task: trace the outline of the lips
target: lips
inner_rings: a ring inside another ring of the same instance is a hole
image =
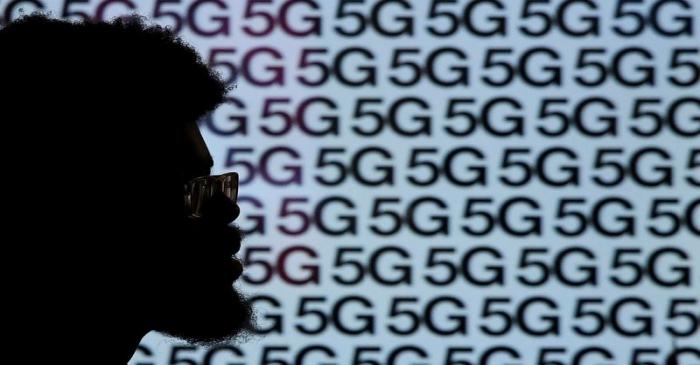
[[[232,281],[236,280],[241,276],[244,269],[244,266],[240,259],[236,257],[233,257],[231,261],[231,265]]]

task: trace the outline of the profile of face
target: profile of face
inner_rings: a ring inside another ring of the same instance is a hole
[[[195,343],[204,344],[236,340],[252,334],[255,327],[253,310],[246,297],[234,287],[234,282],[242,275],[243,265],[234,255],[240,250],[243,237],[240,228],[232,222],[238,217],[239,211],[237,204],[224,196],[215,196],[205,202],[203,218],[186,217],[183,222],[181,240],[168,248],[167,261],[162,260],[157,275],[169,275],[168,282],[148,296],[162,305],[163,311],[155,315],[154,330]],[[210,175],[213,161],[206,144],[196,124],[192,122],[184,125],[184,142],[182,146],[183,160],[181,185],[197,177]]]
[[[233,222],[239,213],[237,204],[216,195],[202,206],[202,217],[192,218],[186,212],[182,186],[192,178],[211,174],[212,159],[195,121],[224,102],[228,87],[202,62],[199,54],[167,29],[146,24],[139,18],[122,18],[109,22],[69,22],[33,14],[0,28],[0,96],[4,136],[20,142],[18,149],[3,143],[3,167],[23,179],[5,179],[17,185],[3,202],[22,242],[33,242],[24,247],[32,259],[39,251],[53,267],[41,266],[54,277],[61,273],[71,279],[55,281],[72,285],[77,293],[90,295],[90,309],[102,309],[98,315],[76,310],[74,327],[82,319],[85,334],[104,333],[120,360],[131,355],[142,335],[153,330],[200,344],[239,339],[255,333],[254,312],[246,297],[233,287],[243,268],[233,257],[241,247],[242,233]],[[70,298],[62,289],[53,298]],[[28,224],[36,229],[20,229]]]

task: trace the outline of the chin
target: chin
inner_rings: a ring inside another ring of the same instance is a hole
[[[255,316],[254,309],[246,297],[240,293],[231,286],[221,290],[195,293],[187,299],[178,298],[176,303],[170,303],[169,307],[173,309],[156,330],[170,336],[176,337],[196,345],[210,345],[225,342],[243,342],[256,334]],[[182,292],[180,296],[185,297],[187,293]]]

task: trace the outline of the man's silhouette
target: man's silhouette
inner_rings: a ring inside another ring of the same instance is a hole
[[[32,14],[10,23],[0,30],[0,115],[3,131],[2,155],[4,198],[3,204],[17,244],[28,258],[34,255],[51,270],[35,270],[46,274],[24,289],[26,293],[50,286],[42,296],[48,307],[69,306],[71,315],[58,313],[69,323],[90,323],[96,332],[83,334],[86,339],[97,337],[104,355],[100,363],[126,364],[144,334],[153,330],[201,344],[237,338],[254,332],[251,306],[231,285],[241,274],[242,266],[231,257],[240,249],[241,233],[236,226],[228,225],[239,215],[238,206],[219,196],[207,201],[202,219],[187,216],[182,187],[191,178],[209,174],[213,163],[195,122],[222,102],[229,89],[204,65],[196,52],[166,29],[147,25],[137,16],[108,22],[67,22]],[[25,278],[37,274],[26,268]],[[82,303],[69,298],[88,298]]]

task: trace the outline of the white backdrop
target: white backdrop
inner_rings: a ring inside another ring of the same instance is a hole
[[[97,16],[106,19],[135,11],[162,25],[174,26],[233,87],[228,102],[202,121],[202,129],[215,159],[215,173],[237,170],[241,176],[239,225],[249,233],[240,254],[247,262],[246,273],[237,285],[255,299],[261,326],[270,332],[248,343],[198,349],[152,332],[129,364],[524,364],[636,364],[700,364],[700,238],[700,86],[700,3],[696,0],[522,0],[322,1],[318,0],[2,1],[0,11],[9,18],[42,6],[59,17]]]

